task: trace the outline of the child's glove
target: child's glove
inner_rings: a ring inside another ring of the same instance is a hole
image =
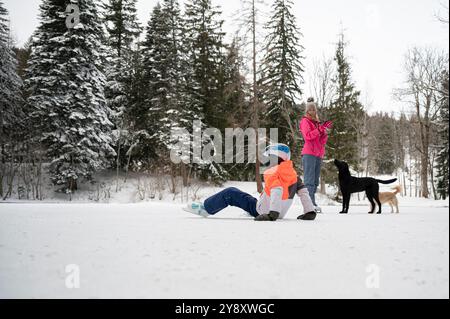
[[[278,219],[279,215],[279,213],[274,211],[272,211],[268,214],[264,214],[260,215],[255,218],[255,221],[276,221]]]

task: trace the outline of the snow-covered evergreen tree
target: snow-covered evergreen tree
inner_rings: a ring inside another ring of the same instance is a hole
[[[106,25],[108,45],[113,49],[116,57],[122,57],[126,51],[130,50],[131,46],[139,35],[141,31],[137,16],[137,11],[136,6],[137,0],[108,0],[103,7],[104,11],[104,18]]]
[[[225,109],[227,110],[227,122],[231,125],[236,125],[242,128],[250,127],[252,123],[251,115],[252,113],[250,102],[250,85],[243,74],[244,62],[241,53],[239,40],[236,36],[227,48],[227,52],[225,60],[223,76]]]
[[[110,108],[117,113],[116,118],[117,124],[121,122],[121,117],[129,102],[129,89],[132,79],[132,73],[131,58],[133,54],[134,45],[141,31],[137,16],[136,0],[109,0],[103,7],[104,11],[104,18],[106,29],[106,41],[108,48],[107,52],[108,60],[108,65],[106,69],[107,84],[105,90],[105,94]]]
[[[160,131],[160,127],[159,122],[165,110],[155,105],[161,100],[160,95],[164,95],[164,92],[160,92],[157,83],[161,76],[158,74],[159,70],[155,68],[155,64],[160,63],[160,57],[165,56],[160,52],[163,46],[160,42],[163,37],[167,36],[168,31],[164,30],[165,26],[165,21],[163,20],[161,4],[158,2],[153,9],[147,25],[145,38],[141,45],[142,66],[140,89],[142,93],[129,111],[127,116],[130,120],[134,143],[138,145],[134,149],[134,159],[140,161],[146,162],[156,159],[161,148],[159,141]]]
[[[227,53],[224,68],[224,102],[227,118],[227,123],[232,127],[236,127],[244,129],[251,127],[253,123],[254,111],[252,107],[251,86],[243,74],[244,63],[241,51],[241,43],[239,37],[235,37],[227,49]],[[234,154],[234,159],[233,163],[224,165],[224,167],[231,176],[232,180],[255,180],[255,171],[254,164],[245,163],[241,164],[236,162],[236,154]],[[245,148],[244,157],[248,159],[248,141],[245,141]]]
[[[79,7],[80,15],[80,22],[70,29],[66,26],[66,16],[65,11],[69,1],[61,0],[43,0],[40,9],[40,24],[33,36],[31,47],[32,53],[28,64],[26,86],[29,94],[28,103],[32,111],[31,115],[36,133],[36,139],[46,147],[46,155],[50,162],[50,175],[54,184],[63,186],[59,190],[69,193],[77,189],[77,182],[81,179],[91,180],[95,172],[108,166],[115,153],[112,144],[111,134],[112,124],[110,120],[111,112],[106,103],[104,94],[105,78],[102,68],[102,26],[96,2],[92,0],[71,0],[70,3]]]
[[[219,7],[213,5],[211,0],[189,0],[186,2],[185,19],[185,35],[187,42],[188,48],[192,50],[189,56],[192,60],[190,62],[193,66],[195,74],[195,80],[200,85],[196,88],[197,95],[201,100],[201,106],[204,117],[204,121],[207,126],[217,128],[222,131],[226,126],[225,113],[223,99],[223,92],[221,84],[221,77],[223,74],[223,68],[225,53],[225,47],[223,41],[225,34],[222,29],[223,21],[220,17],[221,12]]]
[[[150,89],[151,95],[148,102],[156,112],[154,113],[159,113],[158,124],[159,131],[158,136],[159,141],[166,149],[170,149],[171,143],[170,135],[173,129],[180,127],[180,120],[188,120],[184,115],[186,110],[181,99],[183,86],[183,76],[181,72],[181,60],[183,56],[181,52],[182,44],[182,31],[180,13],[178,1],[172,0],[163,0],[159,16],[153,16],[154,27],[149,30],[153,45],[149,47],[149,57],[151,61],[149,67],[149,71],[151,75],[150,82]]]
[[[9,25],[8,13],[4,6],[2,1],[0,1],[0,149],[2,156],[5,149],[5,144],[13,142],[12,138],[20,132],[24,118],[22,110],[22,99],[21,90],[22,82],[17,73],[17,61],[12,46]]]
[[[440,137],[439,151],[436,161],[437,177],[438,181],[437,186],[437,191],[441,199],[446,199],[449,195],[449,75],[447,70],[443,74],[442,87],[439,92],[441,104],[440,116],[438,122]]]
[[[225,34],[222,29],[224,21],[221,18],[221,11],[219,6],[214,6],[211,0],[188,0],[185,4],[184,25],[185,23],[185,46],[187,50],[187,62],[190,66],[193,77],[187,76],[187,85],[191,87],[189,96],[199,106],[199,118],[203,120],[204,127],[216,128],[223,133],[225,128],[229,126],[227,119],[227,112],[224,93],[225,81],[224,75],[225,71],[224,65],[226,54],[226,48],[223,41]],[[215,180],[216,181],[223,181],[228,177],[228,173],[221,164],[214,161],[207,160],[198,165],[198,172],[201,177]],[[206,138],[202,141],[206,144],[212,143],[212,139]]]
[[[29,57],[31,53],[30,46],[30,41],[32,40],[28,40],[22,47],[15,47],[14,50],[18,64],[17,72],[20,78],[23,80],[25,76],[25,72],[28,62]]]
[[[174,146],[178,146],[181,141],[173,138],[172,133],[179,129],[183,129],[190,133],[180,138],[186,143],[192,142],[192,128],[194,120],[200,120],[204,119],[199,96],[199,88],[193,63],[193,52],[190,48],[191,43],[184,37],[185,31],[184,21],[181,16],[178,0],[164,0],[154,7],[146,31],[146,36],[142,46],[143,67],[142,78],[142,84],[145,88],[145,94],[141,97],[141,101],[135,104],[131,111],[130,117],[133,121],[133,132],[136,146],[134,150],[134,158],[142,161],[150,161],[150,166],[169,167],[173,170],[173,163],[170,163],[170,152]],[[207,170],[206,166],[210,164],[201,162],[196,164],[194,170]],[[186,167],[181,163],[181,173],[187,182]],[[190,160],[193,160],[191,148]]]
[[[393,173],[395,169],[395,164],[396,154],[394,134],[395,132],[394,119],[387,114],[378,113],[373,118],[377,120],[372,131],[375,147],[372,153],[371,159],[374,161],[374,165],[376,169],[376,174],[386,174],[388,175]]]
[[[264,114],[266,127],[278,127],[279,141],[291,145],[293,150],[299,149],[298,144],[299,137],[297,123],[299,115],[299,111],[295,106],[302,95],[300,84],[303,83],[303,75],[304,70],[302,53],[303,48],[300,42],[301,33],[297,25],[295,16],[292,13],[293,0],[275,0],[272,7],[273,15],[268,23],[266,27],[269,33],[266,40],[267,47],[261,71],[262,72],[261,87],[263,91],[263,100],[266,107]]]
[[[358,127],[360,127],[360,120],[364,113],[362,105],[359,101],[360,92],[356,88],[351,77],[351,68],[345,51],[347,44],[344,39],[344,34],[340,33],[334,60],[336,64],[336,75],[333,81],[336,91],[336,97],[332,102],[330,108],[326,110],[328,118],[324,120],[333,120],[333,130],[329,137],[327,149],[327,158],[335,158],[344,160],[354,167],[359,164],[358,137]]]
[[[114,137],[117,155],[116,164],[118,173],[120,166],[127,162],[126,150],[131,144],[128,127],[130,122],[126,118],[126,113],[132,102],[132,93],[134,81],[134,61],[138,38],[141,32],[141,28],[138,22],[136,4],[137,0],[108,0],[103,6],[103,19],[105,24],[106,32],[107,61],[105,71],[106,78],[105,95],[109,107],[113,112],[112,120],[115,126],[114,133]]]

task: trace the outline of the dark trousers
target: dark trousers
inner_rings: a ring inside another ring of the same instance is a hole
[[[259,215],[256,210],[257,199],[250,195],[234,187],[230,187],[212,196],[205,200],[204,205],[205,209],[209,214],[213,215],[219,212],[225,208],[229,206],[239,207],[249,213],[251,216],[256,217]]]

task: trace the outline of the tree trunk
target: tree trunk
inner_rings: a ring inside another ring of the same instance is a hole
[[[121,143],[122,125],[122,123],[119,129],[118,147],[116,162],[116,193],[118,192],[119,188],[119,181],[120,165],[120,161]]]
[[[429,197],[428,185],[427,181],[428,175],[428,167],[429,157],[428,153],[429,149],[429,128],[428,130],[429,124],[428,111],[430,106],[430,102],[427,98],[427,103],[425,106],[425,116],[422,118],[420,110],[420,103],[417,95],[416,97],[416,114],[419,122],[420,136],[420,143],[421,163],[420,167],[421,187],[421,196],[427,198]]]
[[[415,197],[418,197],[418,180],[419,176],[418,175],[418,170],[416,166],[415,168]]]
[[[429,198],[428,181],[428,154],[424,151],[421,155],[421,167],[420,171],[421,185],[421,196],[425,198]]]
[[[256,153],[255,174],[255,178],[257,185],[257,190],[259,194],[263,190],[261,177],[260,172],[259,146],[259,135],[258,131],[259,123],[259,106],[258,95],[257,78],[256,59],[257,55],[256,48],[256,13],[255,0],[252,0],[252,30],[253,62],[253,102],[254,114],[253,125],[256,132]]]
[[[323,178],[320,178],[320,193],[326,195],[326,186],[325,182]]]
[[[403,178],[403,187],[402,192],[403,196],[406,196],[407,195],[406,182],[406,177],[404,171],[402,172]]]
[[[131,160],[131,151],[128,157],[125,176],[124,183],[126,183],[128,178],[129,168]]]
[[[411,155],[410,153],[409,162],[409,170],[408,174],[409,178],[409,196],[412,197],[412,168],[411,159]]]
[[[68,182],[68,189],[72,192],[76,191],[77,189],[77,180],[72,178],[70,178]]]
[[[438,196],[436,190],[434,179],[434,173],[433,169],[434,165],[434,152],[433,155],[431,159],[430,160],[429,164],[429,168],[431,183],[433,194],[434,199],[437,200],[438,200]]]
[[[186,168],[186,163],[185,165],[182,161],[181,163],[181,168],[182,182],[184,187],[188,187],[188,172]]]

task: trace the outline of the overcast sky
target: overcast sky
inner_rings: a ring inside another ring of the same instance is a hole
[[[303,77],[308,82],[308,73],[314,59],[333,55],[338,34],[342,22],[349,45],[347,51],[351,58],[353,78],[363,95],[363,104],[368,98],[372,103],[371,111],[381,110],[398,112],[403,106],[392,99],[392,89],[403,85],[402,65],[403,57],[408,48],[415,46],[432,46],[448,52],[449,43],[448,36],[448,26],[437,21],[436,15],[449,15],[443,9],[442,4],[448,7],[448,0],[375,0],[371,1],[351,0],[294,0],[294,13],[297,19],[297,23],[303,35],[302,42],[305,50],[307,74]],[[38,6],[42,0],[2,0],[10,14],[12,33],[18,43],[23,44],[30,36],[38,24]],[[222,18],[226,21],[224,29],[231,36],[237,28],[233,18],[240,7],[241,0],[213,0],[213,3],[222,7],[223,13]],[[151,11],[157,0],[138,0],[139,19],[145,26]],[[305,98],[310,95],[308,83],[304,83]],[[271,0],[265,0],[270,5]]]

